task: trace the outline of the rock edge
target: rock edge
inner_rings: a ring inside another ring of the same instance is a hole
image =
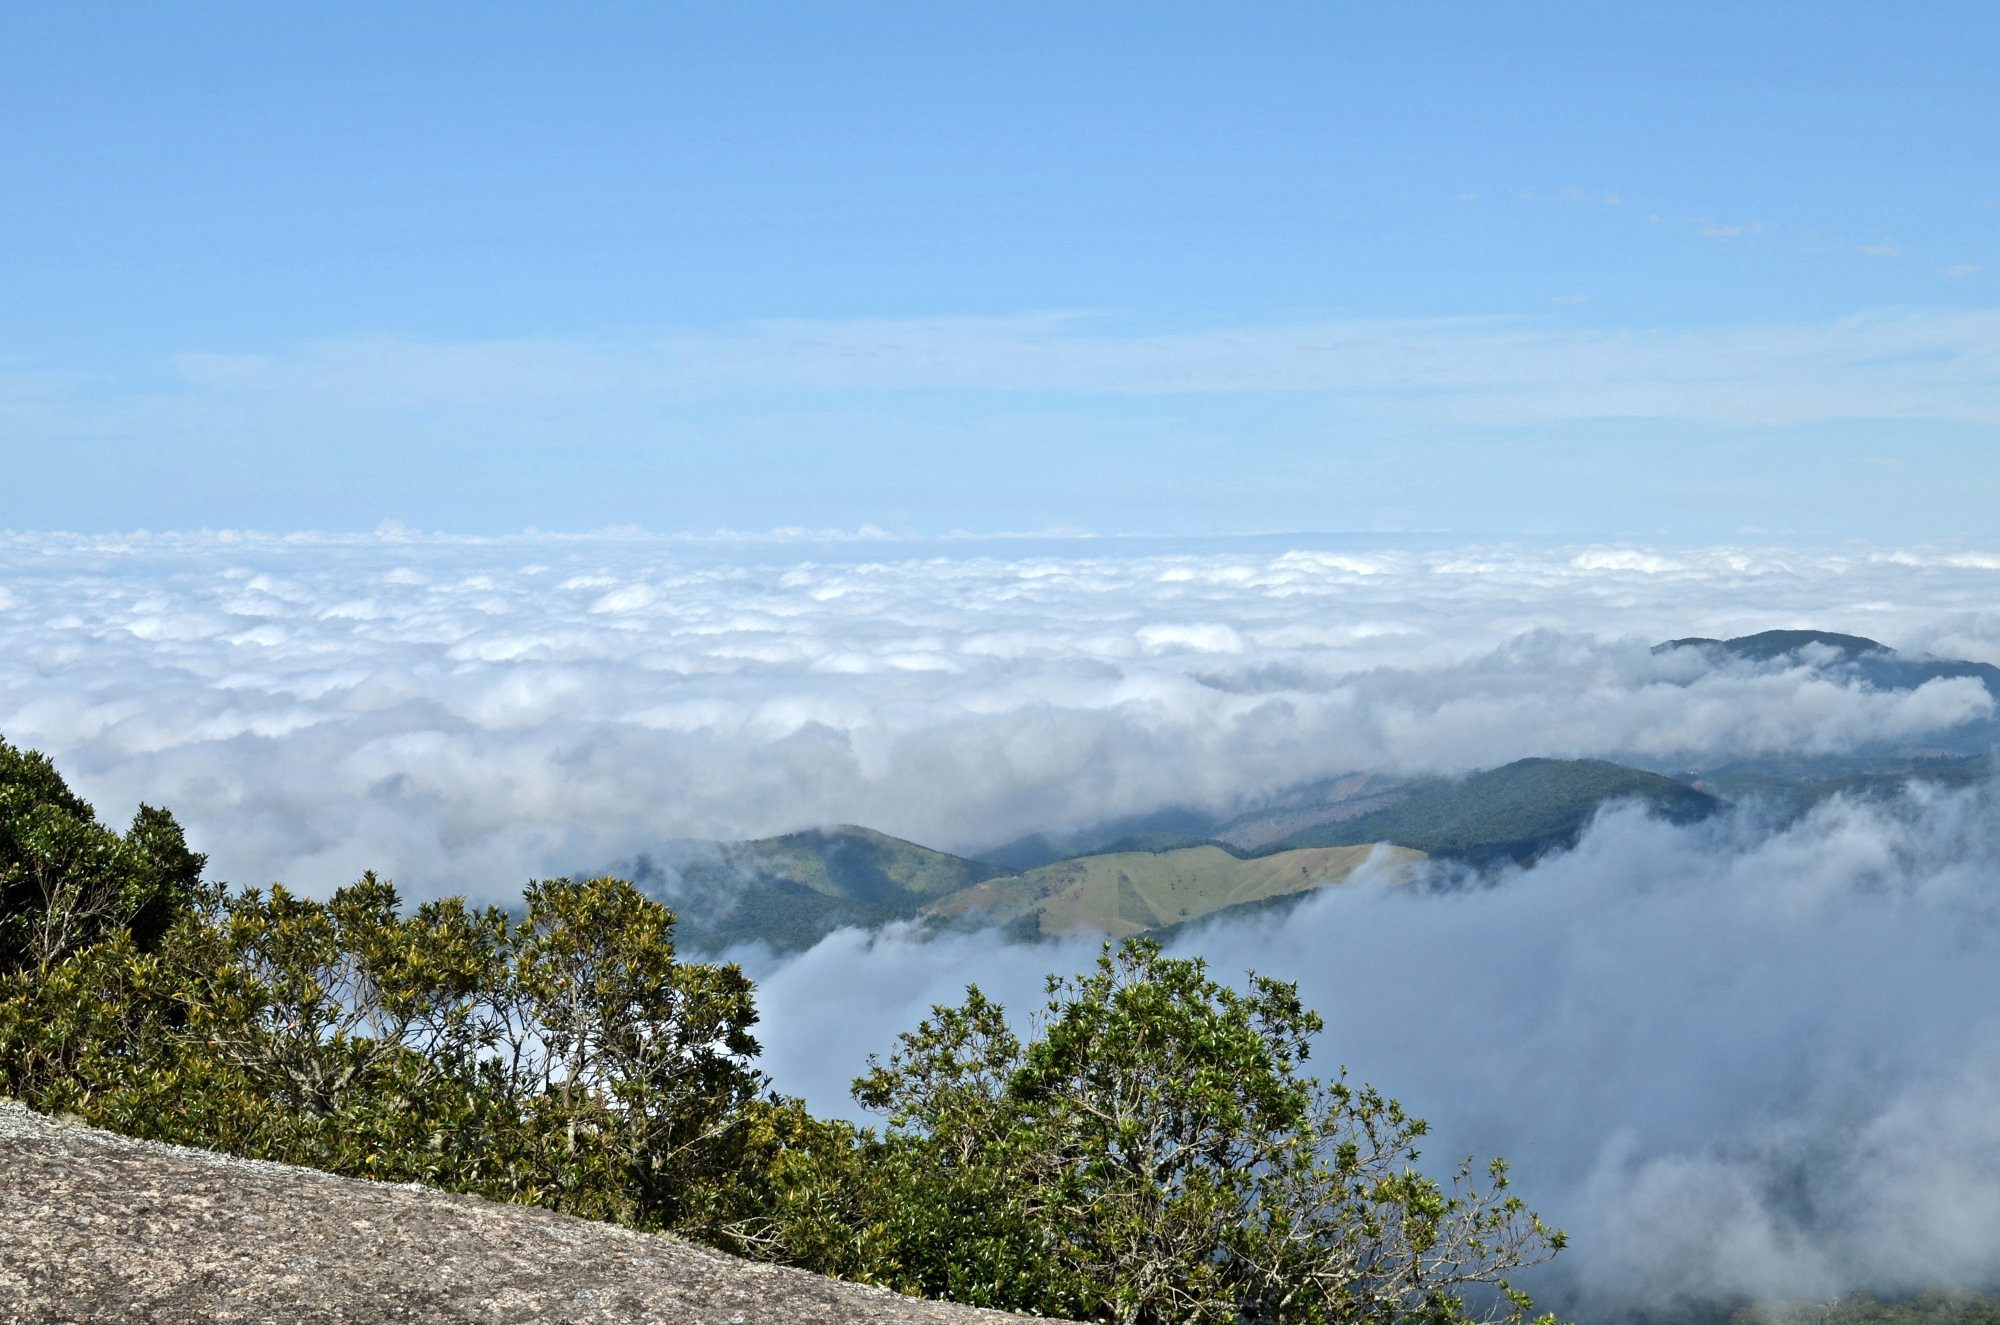
[[[0,1100],[0,1320],[27,1325],[156,1322],[160,1325],[361,1325],[388,1322],[596,1325],[845,1325],[862,1322],[964,1325],[1023,1320],[1005,1313],[914,1299],[797,1270],[745,1261],[668,1235],[650,1235],[544,1211],[408,1185],[372,1183],[301,1168],[143,1141],[37,1115],[15,1102]]]

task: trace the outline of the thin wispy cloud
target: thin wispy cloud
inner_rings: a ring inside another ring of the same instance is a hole
[[[1323,393],[1412,418],[1494,425],[1625,418],[1768,427],[1852,418],[2000,422],[2000,311],[1915,309],[1874,312],[1822,322],[1625,330],[1579,328],[1507,318],[1416,319],[1247,325],[1173,334],[1122,334],[1091,315],[1051,313],[1010,317],[756,322],[729,329],[639,336],[460,341],[375,337],[319,341],[285,353],[183,355],[172,365],[183,385],[173,394],[135,396],[113,412],[133,423],[158,416],[189,422],[209,410],[360,414],[379,409],[498,409],[528,403],[576,406],[738,394],[955,392],[1157,396],[1227,393]],[[93,416],[98,409],[73,399],[61,408]]]
[[[1713,240],[1732,240],[1763,233],[1767,227],[1762,221],[1755,220],[1742,223],[1704,223],[1698,231],[1702,237]]]

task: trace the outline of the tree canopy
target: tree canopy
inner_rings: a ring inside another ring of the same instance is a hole
[[[1505,1274],[1551,1256],[1565,1241],[1509,1193],[1504,1163],[1490,1164],[1480,1185],[1468,1160],[1443,1184],[1415,1167],[1426,1125],[1372,1088],[1313,1077],[1302,1070],[1322,1021],[1300,1003],[1296,986],[1256,975],[1241,992],[1213,980],[1200,959],[1167,957],[1157,943],[1134,938],[1103,952],[1093,973],[1050,980],[1037,1036],[1023,1041],[1009,1029],[1001,1008],[972,987],[963,1006],[940,1008],[856,1083],[857,1100],[886,1114],[892,1135],[918,1138],[941,1173],[1003,1196],[1006,1217],[993,1224],[1019,1238],[1021,1255],[1046,1258],[1070,1307],[1126,1325],[1212,1321],[1457,1321],[1476,1316],[1520,1320],[1530,1304],[1506,1289]]]
[[[21,750],[0,738],[0,973],[25,968],[44,970],[69,953],[116,933],[127,933],[142,950],[156,946],[176,914],[199,899],[205,857],[189,850],[181,829],[169,812],[142,804],[123,836],[100,824],[92,807],[68,787],[50,760],[38,752]]]

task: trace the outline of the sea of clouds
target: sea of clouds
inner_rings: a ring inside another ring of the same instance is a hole
[[[45,750],[107,815],[122,818],[142,799],[172,807],[225,879],[327,890],[373,867],[418,896],[453,891],[508,897],[530,876],[600,867],[675,838],[738,838],[845,821],[959,851],[1170,806],[1228,810],[1295,783],[1354,770],[1453,771],[1534,755],[1606,755],[1670,763],[1789,751],[1833,752],[1870,741],[1917,742],[1991,713],[1991,699],[1970,679],[1887,694],[1778,668],[1707,671],[1696,657],[1653,657],[1657,639],[1810,624],[1973,659],[2000,661],[1999,558],[1966,553],[1430,545],[1397,539],[1253,539],[1172,547],[1133,540],[677,539],[630,535],[463,540],[389,532],[363,537],[0,535],[0,737]]]
[[[418,896],[462,890],[501,901],[530,876],[602,865],[679,838],[730,838],[845,820],[958,850],[1178,804],[1226,811],[1306,780],[1352,770],[1452,771],[1533,755],[1604,755],[1675,764],[1936,740],[1992,716],[1992,699],[1969,679],[1880,693],[1793,665],[1709,667],[1693,654],[1653,655],[1658,639],[1806,626],[1864,634],[1911,651],[2000,663],[2000,558],[1966,550],[1458,546],[1396,538],[1243,539],[1176,546],[1124,539],[657,538],[638,534],[462,540],[388,531],[365,537],[0,535],[0,737],[46,751],[110,819],[145,800],[172,807],[221,878],[326,891],[373,867]],[[1884,803],[1834,802],[1782,829],[1745,814],[1678,828],[1614,810],[1572,852],[1474,889],[1363,881],[1315,897],[1283,920],[1222,924],[1184,940],[1227,974],[1253,968],[1296,980],[1330,1023],[1321,1057],[1398,1094],[1438,1125],[1430,1157],[1506,1154],[1530,1200],[1575,1237],[1544,1283],[1581,1310],[1687,1294],[1813,1295],[2000,1278],[2000,854],[1990,796],[1957,792]],[[1036,1005],[1043,975],[1089,965],[1091,942],[1030,946],[893,931],[837,934],[803,956],[743,953],[759,982],[767,1065],[780,1084],[835,1112],[866,1057],[974,979],[1019,1011]]]

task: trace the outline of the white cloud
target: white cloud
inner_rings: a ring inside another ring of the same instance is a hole
[[[654,604],[658,598],[657,592],[648,585],[638,584],[613,589],[594,602],[590,610],[594,613],[607,613],[620,614],[638,611]]]
[[[1991,600],[1997,558],[1980,552],[1306,544],[1289,551],[1222,544],[1196,555],[1137,554],[1119,541],[816,545],[804,561],[785,543],[611,536],[490,539],[215,535],[0,538],[0,735],[50,752],[83,790],[121,818],[143,798],[174,808],[226,878],[326,889],[375,867],[419,894],[465,889],[505,897],[530,875],[604,865],[669,838],[748,836],[847,820],[957,850],[1175,804],[1224,810],[1297,782],[1366,767],[1417,772],[1488,766],[1526,755],[1616,755],[1670,761],[1925,740],[1991,711],[1977,683],[1945,680],[1908,693],[1877,693],[1782,669],[1713,671],[1647,650],[1657,638],[1815,624],[1970,657],[2000,657],[2000,628],[1969,606]]]

